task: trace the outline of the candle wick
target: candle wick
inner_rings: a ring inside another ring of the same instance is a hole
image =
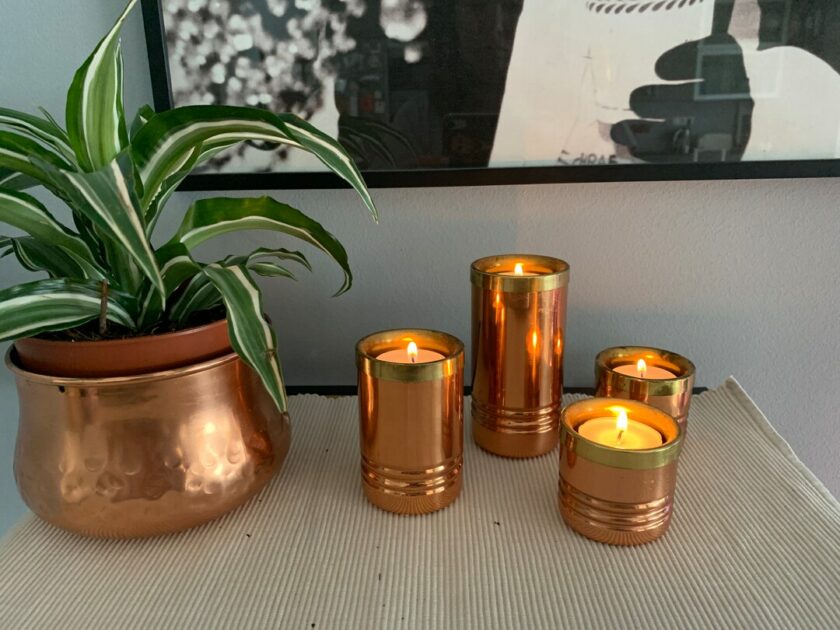
[[[617,443],[621,444],[623,437],[625,431],[623,430],[619,430],[618,432]]]
[[[411,356],[411,363],[416,363],[416,358],[415,356]]]

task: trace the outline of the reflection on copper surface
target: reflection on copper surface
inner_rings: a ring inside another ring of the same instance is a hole
[[[85,535],[122,538],[161,534],[188,528],[213,519],[238,506],[262,488],[282,464],[290,442],[288,416],[278,411],[255,373],[233,354],[189,367],[146,375],[107,379],[71,379],[46,377],[18,369],[10,352],[6,364],[15,372],[20,401],[20,420],[15,459],[15,475],[22,498],[34,513],[55,525]]]
[[[370,502],[385,510],[402,514],[420,514],[442,509],[454,501],[460,493],[463,462],[463,344],[452,336],[431,331],[411,330],[411,338],[420,348],[440,353],[445,359],[434,363],[399,364],[377,361],[376,356],[398,347],[407,331],[387,331],[366,337],[357,346],[359,389],[361,463],[364,493]]]
[[[539,256],[511,255],[486,258],[473,263],[471,275],[472,287],[472,332],[473,354],[472,413],[474,438],[481,447],[496,454],[512,457],[532,457],[552,450],[557,443],[557,425],[562,395],[564,346],[568,265],[560,260]],[[522,274],[517,273],[516,265],[522,265]]]
[[[561,424],[559,481],[559,508],[564,521],[577,532],[596,541],[619,545],[637,545],[652,541],[662,536],[668,529],[673,511],[678,459],[683,439],[682,431],[674,419],[663,411],[636,401],[626,402],[626,411],[632,419],[647,424],[661,433],[664,441],[661,447],[636,451],[628,451],[601,445],[583,438],[575,429],[588,419],[609,415],[614,401],[606,398],[595,398],[573,403],[563,410]]]
[[[595,361],[596,395],[640,401],[658,408],[675,418],[685,432],[687,423],[695,377],[695,367],[691,361],[678,354],[663,349],[637,346],[620,346],[606,349],[599,353]],[[652,366],[666,369],[675,374],[675,378],[653,380],[626,375],[615,371],[615,367],[634,364],[640,369]]]

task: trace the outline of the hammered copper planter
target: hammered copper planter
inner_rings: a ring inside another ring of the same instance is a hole
[[[178,531],[209,521],[241,505],[260,490],[279,469],[291,443],[288,416],[278,411],[256,374],[234,354],[182,368],[136,376],[108,378],[58,378],[31,373],[18,367],[14,351],[8,352],[5,363],[15,374],[20,403],[20,417],[14,465],[16,479],[23,501],[39,516],[54,525],[83,535],[120,538],[148,536]]]

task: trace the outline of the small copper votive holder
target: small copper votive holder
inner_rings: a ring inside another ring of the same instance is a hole
[[[636,400],[656,407],[673,416],[685,432],[687,426],[687,422],[695,377],[695,366],[690,360],[676,353],[657,348],[636,346],[622,346],[605,349],[598,354],[595,362],[596,396]],[[658,379],[627,375],[615,370],[621,366],[635,366],[641,358],[648,367],[661,368],[673,373],[673,377]]]
[[[590,398],[573,403],[563,410],[561,421],[559,491],[559,507],[563,520],[575,531],[595,541],[617,545],[640,545],[654,540],[666,533],[672,517],[678,458],[683,440],[682,430],[673,418],[659,409],[636,401],[601,398]],[[623,409],[630,418],[656,429],[664,439],[661,447],[642,450],[626,450],[603,445],[583,437],[576,428],[588,420],[614,414],[618,408]]]
[[[545,256],[514,254],[483,258],[471,263],[472,300],[472,424],[474,440],[484,450],[502,456],[520,458],[539,456],[553,450],[558,440],[559,415],[563,388],[563,361],[569,265],[565,261]]]
[[[361,468],[364,493],[372,504],[384,510],[400,514],[422,514],[442,509],[454,501],[461,491],[463,461],[463,381],[464,347],[460,340],[446,333],[417,329],[401,329],[375,333],[359,341],[356,347],[360,416]],[[396,363],[378,359],[383,353],[403,349],[413,341],[421,351],[434,351],[443,357],[439,360],[421,363]]]

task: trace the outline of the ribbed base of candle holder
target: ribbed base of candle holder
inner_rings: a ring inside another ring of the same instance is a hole
[[[559,434],[559,418],[560,404],[525,412],[504,410],[497,407],[490,407],[473,400],[472,405],[472,418],[473,436],[477,445],[490,453],[511,458],[528,458],[540,456],[550,452],[557,446]]]
[[[378,508],[395,513],[409,515],[417,515],[433,512],[447,507],[459,496],[462,483],[463,456],[461,456],[437,467],[427,470],[406,469],[380,466],[363,457],[362,462],[363,489],[368,500]]]
[[[666,532],[670,523],[673,507],[673,495],[668,495],[657,500],[643,503],[621,503],[599,499],[584,493],[567,483],[561,477],[559,485],[559,507],[563,520],[575,531],[588,538],[603,543],[626,546],[643,544],[656,540]]]

